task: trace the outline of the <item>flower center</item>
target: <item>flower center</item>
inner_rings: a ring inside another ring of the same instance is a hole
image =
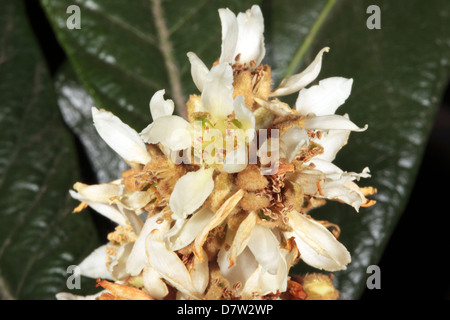
[[[234,151],[239,148],[248,146],[248,139],[246,139],[246,133],[243,129],[242,123],[232,114],[223,119],[215,119],[208,113],[202,112],[194,114],[194,143],[191,149],[191,154],[197,164],[205,163],[211,166],[223,164],[227,154]]]

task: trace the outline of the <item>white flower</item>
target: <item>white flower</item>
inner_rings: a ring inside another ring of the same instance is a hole
[[[153,96],[150,101],[150,111],[153,121],[150,125],[145,128],[140,134],[143,140],[147,143],[154,144],[161,143],[164,147],[168,149],[167,152],[171,150],[176,151],[185,149],[191,147],[191,133],[192,131],[191,124],[180,116],[173,115],[174,107],[173,101],[169,99],[165,100],[163,97],[165,90],[158,90]]]
[[[214,188],[214,183],[212,178],[213,170],[212,168],[208,169],[201,168],[200,170],[193,172],[189,172],[178,180],[170,197],[169,205],[172,210],[174,219],[184,219],[200,207],[208,197]]]
[[[93,106],[92,111],[94,125],[102,139],[117,153],[126,161],[131,164],[134,163],[145,164],[151,160],[151,158],[147,151],[144,143],[137,132],[111,113],[103,110],[99,110]]]
[[[203,90],[201,96],[201,103],[197,112],[207,112],[211,115],[213,119],[217,121],[226,119],[233,112],[235,112],[236,119],[242,124],[242,130],[246,131],[254,129],[255,121],[253,113],[246,107],[242,96],[238,96],[233,99],[233,71],[231,67],[228,63],[220,63],[209,71],[206,75],[203,82]]]
[[[231,284],[240,283],[241,285],[237,293],[241,295],[245,299],[251,298],[256,295],[261,296],[271,293],[282,292],[286,290],[288,276],[291,265],[296,256],[296,251],[289,252],[288,250],[281,248],[279,239],[271,229],[257,224],[257,216],[255,212],[251,212],[242,222],[235,234],[228,232],[226,242],[229,247],[228,251],[224,246],[219,252],[218,257],[218,263],[222,274]]]
[[[255,118],[253,113],[249,110],[245,104],[244,97],[240,95],[233,99],[233,71],[231,67],[228,63],[219,63],[208,71],[203,66],[197,69],[203,70],[200,72],[193,71],[193,78],[196,83],[202,83],[197,87],[202,91],[200,102],[197,106],[195,112],[209,113],[212,126],[208,128],[218,130],[222,139],[213,138],[216,149],[222,149],[226,150],[226,154],[225,159],[214,159],[208,164],[220,163],[224,164],[222,170],[229,173],[233,173],[241,171],[246,167],[248,160],[246,141],[250,142],[253,140],[255,132]],[[235,128],[233,132],[238,136],[243,138],[237,148],[229,150],[226,145],[226,141],[228,134],[227,127],[228,117],[234,113],[235,120],[239,123],[239,128]],[[212,136],[209,140],[210,132],[200,130],[204,141],[212,140]],[[188,54],[191,61],[193,70],[196,69],[193,59],[200,61],[192,52]]]
[[[149,264],[157,271],[159,275],[163,278],[179,291],[195,299],[200,299],[208,283],[209,277],[209,271],[208,262],[206,261],[200,262],[195,256],[192,267],[189,271],[183,262],[174,251],[168,249],[165,243],[161,238],[162,236],[158,230],[153,230],[146,239],[146,250],[148,257]]]
[[[106,262],[108,261],[108,256],[106,252],[107,245],[102,245],[96,249],[87,257],[79,264],[81,275],[94,279],[99,278],[113,280],[112,272],[107,268]]]
[[[336,271],[345,269],[347,265],[351,260],[350,254],[344,246],[336,240],[336,238],[322,225],[314,220],[294,211],[290,211],[287,216],[289,220],[288,225],[294,230],[291,232],[286,232],[285,235],[286,238],[294,237],[302,259],[304,262],[316,268],[331,271]]]
[[[143,277],[144,286],[147,292],[153,297],[157,299],[160,299],[164,297],[168,294],[168,289],[162,278],[157,271],[149,262],[146,251],[146,241],[151,232],[155,230],[165,233],[169,227],[168,221],[162,220],[162,213],[161,213],[147,219],[141,232],[135,242],[126,262],[126,271],[132,276],[136,276],[142,273]]]
[[[207,112],[217,119],[224,119],[233,112],[233,75],[231,67],[226,63],[221,63],[211,69],[206,76],[203,85],[203,90],[201,96],[201,112]]]
[[[320,160],[312,160],[311,162],[316,165],[316,169],[305,169],[300,172],[296,173],[288,178],[293,181],[302,186],[304,193],[318,198],[323,198],[342,202],[352,206],[358,212],[360,207],[368,203],[368,201],[358,186],[352,181],[370,177],[369,169],[365,168],[362,173],[344,172],[332,163]]]
[[[173,251],[177,251],[187,246],[193,242],[197,236],[206,226],[212,219],[214,215],[214,211],[206,207],[192,214],[192,216],[188,219],[177,219],[175,223],[171,229],[163,236],[167,246]]]
[[[244,13],[239,13],[237,17],[233,12],[228,9],[219,9],[219,14],[222,25],[222,47],[219,63],[234,64],[234,63],[249,64],[253,60],[256,66],[260,64],[265,54],[264,35],[264,22],[261,10],[259,6],[255,5]],[[191,72],[193,80],[200,92],[204,90],[204,85],[209,69],[196,54],[189,51],[187,55],[191,64]],[[239,60],[235,62],[235,58],[239,55]]]
[[[131,226],[135,231],[139,231],[143,223],[137,214],[143,212],[140,208],[134,212],[122,206],[121,202],[116,200],[120,195],[121,186],[113,183],[108,184],[90,185],[86,185],[81,183],[77,183],[73,186],[77,192],[69,190],[70,195],[75,199],[84,203],[102,215],[119,225],[126,226]],[[141,201],[138,197],[137,202]]]
[[[236,18],[234,13],[228,9],[219,9],[219,14],[222,26],[222,48],[219,62],[223,62],[234,63],[237,56],[240,55],[240,58],[237,62],[244,64],[248,64],[253,60],[259,65],[265,54],[264,35],[264,21],[260,7],[255,5],[244,13],[239,13]]]
[[[305,87],[316,79],[321,70],[322,58],[324,52],[328,52],[330,48],[325,47],[318,53],[312,63],[302,72],[298,74],[293,75],[287,78],[283,79],[278,88],[271,93],[271,97],[282,96],[287,95],[292,93],[297,92]]]
[[[174,102],[164,98],[165,90],[159,90],[150,98],[149,108],[153,121],[139,134],[109,112],[92,109],[95,127],[104,140],[131,165],[131,169],[123,172],[121,179],[108,183],[88,186],[77,182],[69,194],[82,202],[74,211],[79,211],[89,206],[119,225],[107,237],[111,241],[92,252],[80,265],[81,275],[115,281],[97,280],[98,285],[104,288],[99,298],[175,299],[235,298],[248,299],[281,297],[280,292],[302,300],[306,294],[289,276],[292,265],[301,258],[307,265],[331,272],[345,269],[351,261],[350,253],[324,225],[306,214],[325,198],[348,204],[356,209],[373,204],[364,197],[375,192],[373,188],[359,188],[354,181],[371,176],[367,167],[360,173],[343,171],[333,163],[339,150],[345,145],[352,131],[365,131],[349,119],[347,114],[339,115],[335,112],[350,96],[353,80],[341,77],[330,77],[310,86],[321,72],[323,55],[330,48],[324,47],[305,70],[284,80],[272,91],[271,67],[260,65],[265,53],[263,17],[259,6],[255,5],[250,9],[236,15],[228,9],[219,9],[222,31],[221,54],[216,64],[209,69],[195,53],[188,53],[193,81],[201,94],[191,96],[187,104],[188,121],[174,114]],[[276,98],[296,92],[298,96],[294,108]],[[183,151],[183,158],[195,161],[181,164],[172,158]],[[255,139],[256,129],[271,129],[270,135],[262,135]],[[61,292],[58,299],[78,299],[82,298]]]

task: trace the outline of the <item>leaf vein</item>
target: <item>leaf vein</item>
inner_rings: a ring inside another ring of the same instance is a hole
[[[159,47],[164,58],[165,64],[169,79],[172,95],[177,109],[177,113],[182,117],[186,117],[185,101],[182,88],[179,69],[175,58],[168,28],[164,19],[164,12],[161,4],[161,0],[151,0],[151,9],[154,19],[155,26],[157,30],[159,41]]]

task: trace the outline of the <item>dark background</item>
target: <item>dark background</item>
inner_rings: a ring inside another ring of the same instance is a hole
[[[390,299],[424,299],[429,300],[450,299],[450,283],[447,259],[450,252],[448,246],[449,242],[450,211],[447,207],[450,201],[448,182],[450,181],[450,86],[447,86],[446,92],[442,98],[433,128],[430,134],[421,166],[407,206],[386,248],[381,260],[378,264],[381,271],[381,289],[366,290],[362,296],[361,300]],[[26,0],[26,5],[32,26],[37,36],[51,73],[54,74],[60,65],[66,58],[55,37],[37,0]],[[95,183],[94,173],[86,166],[82,168],[83,181]],[[88,163],[80,144],[78,144],[80,163]],[[99,226],[100,231],[105,227]]]

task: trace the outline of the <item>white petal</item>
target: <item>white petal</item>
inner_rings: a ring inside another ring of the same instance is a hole
[[[221,224],[228,216],[233,210],[242,198],[244,194],[244,190],[240,189],[227,199],[217,211],[213,217],[197,236],[195,240],[194,245],[193,251],[196,256],[203,262],[206,257],[203,255],[203,251],[202,247],[205,242],[210,231],[211,230]]]
[[[310,162],[314,162],[318,167],[312,170],[307,169],[296,175],[290,178],[303,187],[302,188],[305,194],[314,196],[320,198],[324,198],[339,201],[351,205],[357,212],[362,204],[367,202],[367,200],[356,184],[352,182],[361,178],[365,178],[370,177],[369,170],[367,167],[361,173],[349,172],[344,172],[333,164],[323,160],[315,160]]]
[[[341,169],[331,162],[315,157],[312,160],[306,163],[305,164],[306,168],[310,163],[312,163],[316,166],[314,166],[314,171],[319,171],[325,174],[320,176],[328,179],[332,178],[339,179],[343,172]],[[306,170],[305,172],[306,174],[310,171]]]
[[[140,135],[145,142],[152,144],[162,143],[166,147],[172,150],[182,150],[191,147],[191,127],[190,123],[181,117],[174,115],[172,116],[164,116],[157,119],[142,131]]]
[[[85,203],[89,206],[94,210],[119,225],[125,226],[127,225],[127,221],[125,218],[117,208],[116,205],[111,205],[98,202],[91,201],[84,197],[80,194],[73,191],[74,190],[69,190],[70,195],[74,198]]]
[[[229,262],[227,258],[226,250],[223,247],[219,252],[217,260],[221,273],[229,282],[231,286],[238,282],[245,284],[250,277],[258,268],[258,264],[255,258],[251,252],[247,246],[237,258],[235,264],[231,267],[229,267]]]
[[[258,5],[254,5],[244,13],[239,13],[237,17],[238,29],[238,37],[235,49],[235,55],[240,54],[240,63],[250,63],[250,61],[255,60],[257,66],[259,65],[265,55],[264,36],[264,19],[260,8]],[[227,62],[233,62],[232,60]]]
[[[319,223],[297,212],[293,211],[286,214],[289,219],[289,224],[293,229],[292,233],[287,233],[287,237],[294,236],[298,248],[300,252],[301,257],[304,262],[316,268],[328,271],[333,271],[344,270],[351,259],[350,255],[346,248],[339,242],[336,239],[329,230]]]
[[[361,205],[367,202],[367,200],[356,183],[351,181],[362,177],[365,178],[370,176],[366,170],[359,174],[352,172],[348,173],[346,172],[342,174],[340,179],[336,180],[325,180],[322,188],[322,192],[326,198],[339,201],[350,205],[358,212]]]
[[[237,231],[229,250],[227,252],[226,256],[229,263],[228,269],[234,265],[238,255],[240,255],[247,245],[250,240],[251,235],[252,237],[252,232],[256,224],[257,214],[253,211],[248,214],[248,215],[240,224]]]
[[[368,126],[361,128],[357,126],[350,120],[347,117],[338,115],[326,115],[322,116],[317,116],[305,119],[304,123],[303,128],[307,129],[328,130],[347,130],[361,132],[366,130]]]
[[[167,249],[164,242],[160,238],[160,232],[154,229],[147,238],[146,243],[146,249],[150,265],[167,281],[178,290],[195,298],[200,298],[193,285],[191,277],[183,262],[180,259],[176,253]]]
[[[332,162],[334,160],[338,151],[344,146],[346,145],[350,134],[350,130],[329,130],[327,131],[323,131],[320,139],[317,138],[311,139],[316,143],[322,146],[324,150],[321,154],[317,155],[314,159],[320,159]]]
[[[156,299],[161,299],[165,297],[169,292],[168,288],[166,284],[162,279],[157,271],[152,267],[148,265],[144,268],[142,276],[145,290],[148,292],[150,296]],[[144,258],[147,258],[144,250]]]
[[[175,225],[180,224],[180,228],[173,227],[167,233],[164,238],[168,247],[173,251],[181,249],[185,247],[191,243],[199,233],[207,224],[211,220],[215,213],[208,208],[203,208],[197,212],[192,215],[192,217],[186,220],[180,219],[176,221]],[[175,232],[171,232],[173,228]]]
[[[115,184],[106,183],[100,184],[89,185],[77,182],[74,186],[74,189],[79,192],[81,196],[91,201],[109,204],[111,199],[118,196],[120,190],[120,186]]]
[[[115,281],[116,280],[123,280],[127,279],[130,275],[126,270],[126,266],[127,260],[133,247],[133,242],[128,242],[119,247],[116,254],[111,262],[108,267]]]
[[[195,255],[194,257],[194,261],[192,266],[190,270],[189,271],[194,289],[198,294],[203,294],[207,287],[209,282],[209,263],[207,260],[200,262],[200,261]]]
[[[312,113],[317,116],[328,115],[332,115],[347,99],[350,95],[353,83],[353,79],[348,79],[340,77],[332,77],[320,81],[318,85],[307,88],[301,90],[295,105],[297,110],[300,114],[305,115]]]
[[[141,231],[144,224],[144,223],[138,214],[134,211],[129,210],[120,206],[117,206],[118,209],[125,218],[127,221],[128,226],[130,226],[135,234],[139,235]],[[140,211],[139,214],[141,213]]]
[[[230,173],[236,173],[241,171],[245,169],[248,163],[248,158],[247,147],[244,145],[239,148],[227,153],[225,157],[223,166],[222,170],[225,172]]]
[[[92,114],[95,128],[103,140],[120,156],[126,161],[130,163],[138,163],[145,164],[151,160],[151,158],[147,151],[144,143],[137,132],[111,113],[103,110],[100,111],[94,107],[92,109]]]
[[[276,90],[272,92],[270,96],[282,96],[297,92],[305,87],[317,78],[318,74],[320,73],[322,61],[322,56],[324,52],[328,52],[330,48],[325,47],[317,54],[314,60],[305,70],[298,74],[296,74],[282,80],[282,81]]]
[[[203,62],[196,54],[192,52],[188,52],[187,55],[191,64],[191,74],[194,82],[199,91],[202,92],[203,90],[203,85],[207,75],[209,72],[209,70]]]
[[[329,199],[338,200],[352,206],[357,212],[358,212],[361,205],[367,201],[367,200],[360,190],[358,186],[353,182],[347,182],[336,186],[330,183],[326,186],[325,193]]]
[[[152,97],[150,101],[150,110],[153,121],[164,116],[169,116],[173,114],[174,108],[174,103],[173,101],[169,99],[165,100],[164,97],[165,91],[164,89],[156,92]]]
[[[147,191],[134,191],[136,192],[127,193],[112,200],[112,203],[115,203],[124,208],[133,211],[140,213],[141,209],[145,206],[151,201],[154,196],[151,192]]]
[[[163,233],[166,231],[169,226],[168,221],[164,220],[161,222],[162,218],[162,214],[160,213],[147,219],[138,237],[135,242],[132,250],[129,256],[127,261],[126,268],[127,272],[134,276],[139,275],[143,269],[147,261],[145,246],[145,242],[147,237],[153,230],[157,230]]]
[[[277,99],[274,99],[270,101],[263,100],[256,97],[254,99],[259,105],[268,110],[275,115],[280,116],[286,116],[292,114],[296,114],[296,112],[287,104],[282,102]],[[254,112],[256,113],[259,109],[258,109]]]
[[[200,207],[208,197],[214,188],[214,183],[212,176],[214,169],[211,168],[207,169],[202,168],[197,171],[188,173],[186,174],[178,180],[170,197],[169,203],[170,207],[173,212],[173,219],[184,219]]]
[[[79,267],[82,275],[87,277],[96,279],[97,278],[113,280],[112,274],[108,269],[106,265],[108,261],[108,256],[106,252],[107,245],[102,245],[96,249],[87,257],[79,264]]]
[[[235,15],[232,11],[228,9],[218,9],[221,22],[222,30],[222,36],[221,53],[219,61],[220,63],[225,62],[234,63],[236,45],[238,38],[238,25],[237,20]]]
[[[288,130],[281,136],[281,140],[283,145],[285,154],[289,162],[291,162],[295,156],[302,146],[307,145],[309,140],[306,130],[300,128],[295,126],[293,126]]]
[[[221,63],[212,68],[206,77],[203,87],[203,91],[201,97],[202,106],[205,111],[210,113],[213,117],[221,119],[226,117],[233,112],[233,74],[231,66],[227,63]]]
[[[249,241],[248,246],[255,258],[261,266],[263,270],[271,274],[276,274],[279,267],[280,259],[280,246],[278,241],[273,233],[270,229],[257,224],[254,227]]]
[[[244,96],[240,95],[235,98],[234,103],[234,110],[236,119],[242,124],[242,130],[246,130],[247,137],[249,142],[253,141],[254,136],[255,122],[255,118],[253,112],[247,108],[245,104],[245,100]]]
[[[252,299],[254,292],[262,296],[270,293],[283,292],[287,290],[287,284],[289,272],[292,263],[296,256],[294,250],[290,252],[284,249],[279,250],[280,257],[276,272],[273,275],[266,271],[260,265],[248,279],[240,294],[242,295],[243,299]]]

